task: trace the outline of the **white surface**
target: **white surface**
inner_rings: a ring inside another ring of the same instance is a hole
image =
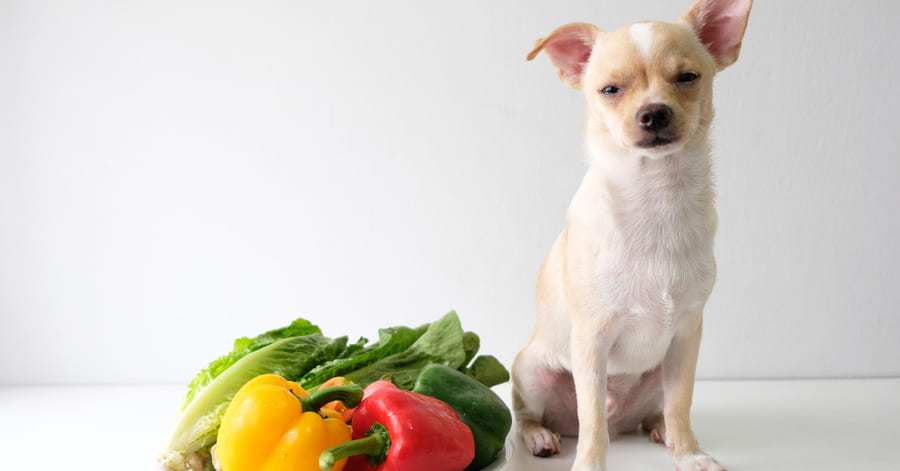
[[[696,385],[692,424],[703,448],[721,460],[732,471],[797,471],[900,470],[900,379],[808,381],[702,381]],[[158,470],[153,458],[165,436],[184,386],[57,386],[53,387],[0,387],[0,452],[3,456],[3,469],[22,470]],[[630,436],[612,443],[608,462],[610,471],[671,470],[675,468],[665,449],[642,436]],[[511,455],[500,471],[568,471],[576,440],[565,438],[563,454],[546,459],[529,456],[516,437],[511,437]],[[498,387],[497,392],[508,400],[509,385]]]
[[[583,98],[560,83],[545,57],[523,60],[537,38],[570,21],[590,21],[607,30],[645,19],[676,20],[692,0],[420,1],[198,1],[0,0],[0,383],[75,382],[185,382],[208,361],[224,352],[234,338],[280,326],[299,314],[321,323],[328,335],[374,335],[378,327],[426,322],[453,308],[506,365],[531,335],[537,269],[563,223],[565,209],[583,174],[582,144]],[[708,305],[700,377],[900,376],[900,289],[899,153],[896,126],[900,1],[756,1],[739,62],[717,78],[715,142],[721,222],[717,246],[719,281]]]

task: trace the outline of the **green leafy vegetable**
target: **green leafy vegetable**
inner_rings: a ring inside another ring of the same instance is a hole
[[[312,334],[321,334],[320,328],[304,318],[298,318],[286,327],[269,331],[252,338],[242,337],[235,340],[232,351],[213,361],[194,378],[188,386],[188,391],[182,403],[182,411],[192,402],[195,395],[198,391],[204,388],[223,372],[239,360],[248,354],[281,339]]]
[[[504,383],[510,379],[510,375],[508,371],[497,358],[491,355],[482,355],[477,357],[469,367],[459,369],[464,373],[488,387]]]
[[[466,365],[475,357],[480,348],[480,338],[475,332],[465,332],[463,336],[463,348],[465,352],[465,359],[463,364]]]
[[[366,337],[360,337],[356,342],[347,346],[344,351],[339,354],[336,359],[343,359],[350,358],[357,355],[360,351],[364,349],[369,341]]]
[[[209,381],[197,382],[205,386],[192,389],[191,401],[186,404],[178,418],[163,458],[163,464],[178,471],[184,470],[191,453],[204,452],[216,441],[216,435],[223,415],[232,398],[245,383],[261,374],[272,373],[291,378],[298,378],[320,363],[332,359],[344,350],[347,344],[347,337],[330,339],[318,333],[291,337],[276,340],[279,331],[272,331],[254,339],[239,339],[235,344],[250,350],[222,370],[218,369],[218,374]],[[231,358],[230,354],[220,359],[223,366]],[[291,332],[285,329],[282,334]]]
[[[405,389],[410,389],[414,386],[416,379],[423,368],[429,364],[434,363],[443,364],[455,369],[463,365],[466,357],[466,353],[463,348],[463,333],[458,316],[455,311],[451,311],[439,320],[429,325],[426,330],[408,349],[377,361],[367,366],[344,375],[348,379],[365,387],[386,375],[390,375],[393,382],[399,387]]]
[[[369,346],[355,352],[349,358],[339,358],[325,363],[315,368],[298,381],[301,386],[308,390],[314,389],[329,379],[338,376],[342,376],[370,365],[386,357],[405,351],[419,338],[423,335],[428,325],[415,329],[407,327],[394,327],[379,330],[379,341]]]

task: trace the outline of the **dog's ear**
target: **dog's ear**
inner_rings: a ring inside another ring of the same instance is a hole
[[[586,23],[571,23],[555,30],[548,36],[537,41],[533,50],[526,56],[529,61],[535,58],[541,50],[545,51],[551,62],[559,71],[560,79],[567,85],[575,89],[580,89],[585,66],[590,56],[597,37],[600,31],[597,27]]]
[[[747,25],[749,15],[753,0],[696,0],[688,12],[683,15],[682,20],[690,24],[703,44],[716,60],[719,70],[726,68],[737,60],[739,55],[743,36]]]

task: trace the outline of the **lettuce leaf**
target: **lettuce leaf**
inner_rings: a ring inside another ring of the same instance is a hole
[[[289,378],[299,378],[317,365],[334,358],[347,347],[347,337],[330,339],[318,333],[278,339],[281,335],[305,331],[310,326],[294,329],[290,327],[268,332],[253,339],[239,338],[235,343],[235,350],[212,363],[191,385],[191,395],[178,417],[162,459],[164,465],[178,471],[183,471],[191,454],[206,451],[215,441],[222,417],[232,398],[245,383],[261,374],[272,373]]]
[[[281,339],[312,334],[321,334],[320,328],[304,318],[298,318],[289,325],[285,327],[268,331],[253,338],[242,337],[235,340],[232,351],[211,362],[205,369],[201,370],[188,386],[188,391],[183,400],[181,409],[183,410],[192,402],[195,395],[236,362],[248,354]]]
[[[469,367],[463,367],[458,370],[462,372],[478,381],[488,387],[492,387],[496,385],[504,383],[510,379],[510,373],[494,355],[479,355],[472,363]]]
[[[339,358],[325,363],[315,368],[298,380],[299,384],[307,390],[312,390],[317,388],[326,381],[336,376],[342,376],[367,366],[386,357],[407,350],[426,330],[428,325],[415,329],[403,326],[379,329],[379,341],[354,352],[345,358]]]
[[[412,389],[419,374],[424,367],[432,363],[440,363],[455,369],[464,365],[466,354],[463,345],[464,334],[458,317],[455,311],[451,311],[439,320],[427,326],[427,329],[408,349],[381,359],[362,368],[343,375],[348,379],[365,387],[387,375],[399,388]]]
[[[344,359],[352,357],[356,355],[365,348],[367,343],[369,342],[368,338],[364,337],[360,337],[356,342],[347,346],[342,353],[338,355],[336,359]]]

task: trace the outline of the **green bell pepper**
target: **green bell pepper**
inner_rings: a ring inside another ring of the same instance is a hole
[[[443,401],[456,411],[462,420],[472,431],[475,443],[475,457],[465,471],[478,471],[488,466],[504,446],[512,421],[510,410],[499,396],[488,387],[469,376],[452,368],[439,364],[431,364],[423,369],[416,382],[413,391]]]

